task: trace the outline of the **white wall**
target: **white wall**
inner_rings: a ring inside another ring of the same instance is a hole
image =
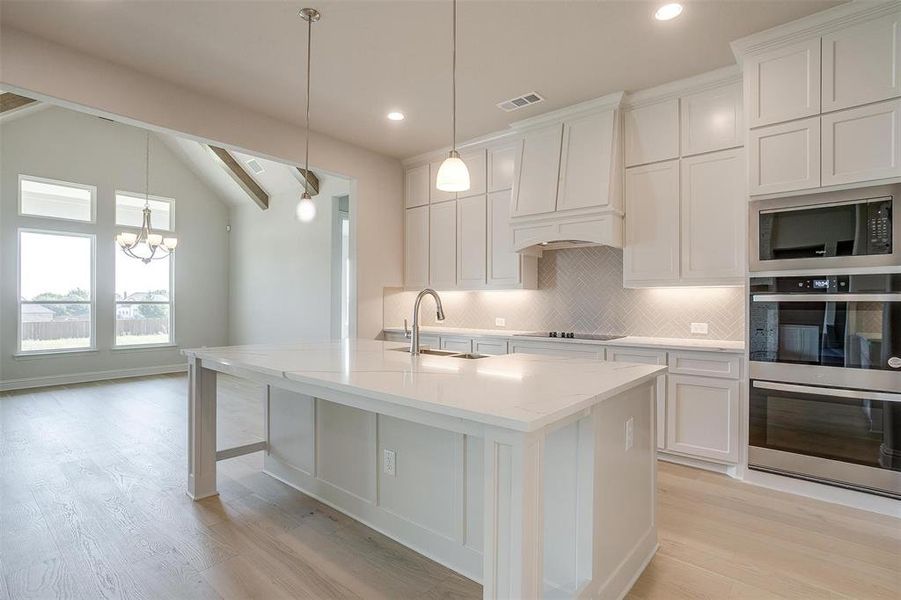
[[[145,184],[145,132],[141,129],[53,106],[0,123],[0,325],[0,379],[8,386],[11,380],[60,377],[123,369],[145,369],[186,363],[177,348],[126,350],[111,350],[114,333],[114,277],[115,237],[114,194],[116,190],[143,192]],[[15,358],[17,332],[17,227],[77,230],[96,234],[96,352]],[[175,198],[174,221],[180,243],[174,259],[175,283],[175,342],[181,347],[224,344],[227,338],[228,251],[227,206],[156,137],[152,137],[151,192],[156,195]],[[97,224],[84,224],[18,216],[18,174],[25,174],[97,186]]]
[[[270,196],[269,210],[263,211],[251,203],[231,208],[230,262],[229,344],[290,342],[300,340],[325,340],[330,338],[332,311],[340,308],[334,306],[332,292],[332,204],[336,196],[345,195],[349,192],[349,181],[332,176],[323,176],[320,181],[320,193],[315,199],[317,214],[313,222],[301,223],[295,218],[295,209],[301,188],[281,191]]]
[[[110,62],[104,61],[10,28],[0,30],[0,53],[3,57],[2,83],[31,95],[52,99],[143,123],[175,133],[181,132],[228,147],[297,164],[303,162],[305,133],[303,128],[226,103],[217,98],[197,93]],[[384,286],[402,286],[403,169],[399,161],[314,132],[311,137],[312,166],[328,172],[342,174],[352,178],[351,209],[356,245],[357,333],[359,337],[376,338],[382,329],[382,291]]]

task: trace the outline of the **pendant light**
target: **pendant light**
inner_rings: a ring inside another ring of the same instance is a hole
[[[457,1],[453,0],[453,19],[452,82],[452,148],[448,156],[440,166],[436,178],[436,186],[438,190],[449,192],[458,192],[470,190],[470,176],[467,168],[456,149],[456,21],[457,23],[456,12]]]
[[[311,39],[312,23],[319,21],[321,14],[314,8],[302,8],[299,14],[308,23],[307,48],[306,98],[306,111],[305,115],[306,141],[304,179],[303,184],[304,190],[296,209],[296,217],[302,222],[310,222],[316,217],[316,207],[309,193],[307,176],[310,172],[309,167],[310,112],[310,89],[311,67]]]
[[[154,233],[151,228],[151,210],[149,206],[150,156],[150,134],[149,129],[146,133],[145,152],[145,204],[142,211],[142,224],[139,232],[125,231],[118,234],[115,239],[125,255],[140,260],[146,264],[151,261],[165,258],[175,251],[178,241],[176,237],[164,237],[160,234]]]

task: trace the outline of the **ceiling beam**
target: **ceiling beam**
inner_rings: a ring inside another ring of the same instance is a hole
[[[228,150],[207,144],[207,148],[217,160],[217,161],[247,195],[263,210],[267,210],[269,206],[269,195],[251,176],[243,167],[232,155]]]
[[[312,171],[308,171],[300,167],[296,167],[297,171],[299,174],[301,183],[305,186],[307,192],[308,192],[312,198],[319,194],[320,182],[317,176]]]
[[[36,100],[10,92],[0,93],[0,114],[3,114],[13,110],[19,109],[37,102]]]

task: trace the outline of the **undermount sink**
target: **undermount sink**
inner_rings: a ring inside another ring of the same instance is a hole
[[[453,351],[427,348],[420,348],[420,355],[427,355],[449,357],[467,359],[474,359],[487,358],[488,355],[473,353],[461,353]],[[410,353],[410,348],[406,346],[399,348],[394,348],[395,351],[405,352]]]

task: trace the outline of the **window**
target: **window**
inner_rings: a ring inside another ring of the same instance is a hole
[[[46,231],[19,230],[19,352],[46,352],[94,348],[93,308],[93,260],[94,236]]]
[[[141,228],[143,218],[143,209],[145,205],[145,196],[141,194],[136,194],[125,192],[116,192],[116,225],[123,226]],[[173,231],[172,214],[173,200],[154,196],[149,196],[149,207],[151,211],[151,228],[155,230],[168,231]]]
[[[30,216],[90,222],[94,222],[94,210],[96,195],[96,187],[21,175],[19,175],[19,213],[24,216]]]
[[[172,299],[170,291],[171,277],[171,256],[146,263],[126,255],[116,246],[115,273],[116,324],[115,333],[115,346],[125,346],[167,344],[172,343]]]

